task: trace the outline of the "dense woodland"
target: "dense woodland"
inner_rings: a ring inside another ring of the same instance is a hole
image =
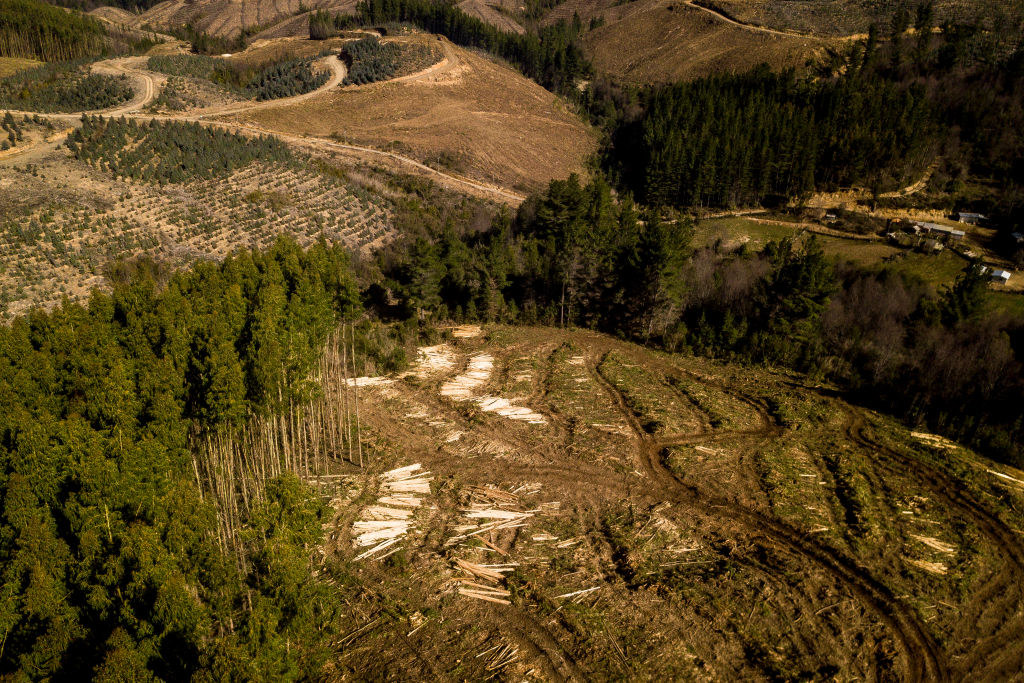
[[[981,50],[973,27],[946,25],[934,34],[932,13],[925,3],[914,16],[903,11],[886,32],[874,28],[866,42],[827,56],[810,77],[798,78],[792,73],[776,74],[763,67],[746,75],[712,77],[630,94],[598,83],[587,93],[586,102],[596,121],[609,122],[611,142],[606,152],[606,166],[621,187],[647,203],[682,207],[753,205],[793,199],[814,191],[859,185],[880,193],[910,184],[936,159],[941,160],[937,191],[947,194],[952,202],[998,216],[1003,223],[1019,224],[1024,180],[1024,57],[1023,49]],[[916,34],[904,33],[912,25]]]
[[[561,21],[522,35],[504,32],[479,19],[469,16],[455,5],[427,0],[365,0],[357,6],[357,14],[364,23],[374,25],[396,22],[406,22],[429,32],[443,35],[456,44],[481,49],[507,60],[518,68],[526,75],[552,91],[567,93],[573,92],[577,80],[589,76],[593,69],[579,46],[578,37],[582,29],[578,21],[571,23]]]
[[[343,55],[348,65],[348,73],[344,81],[344,85],[354,84],[359,85],[389,79],[398,71],[401,48],[393,43],[382,43],[378,38],[371,36],[345,45],[343,49]]]
[[[86,115],[82,117],[82,125],[69,135],[66,144],[75,157],[109,172],[115,176],[163,184],[209,179],[227,174],[258,159],[270,163],[290,162],[292,158],[289,148],[276,138],[265,136],[250,138],[216,128],[194,123],[148,121],[140,122],[134,119],[112,119]]]
[[[145,264],[114,274],[113,294],[95,293],[87,306],[68,304],[50,313],[34,312],[0,331],[0,677],[119,680],[279,680],[319,678],[342,629],[336,599],[324,578],[313,575],[323,513],[322,503],[281,463],[259,497],[250,501],[236,527],[235,550],[226,550],[206,482],[197,483],[201,440],[218,430],[238,428],[254,416],[273,413],[308,391],[303,380],[315,365],[339,319],[358,315],[361,306],[342,248],[318,246],[306,252],[283,241],[266,254],[239,255],[221,264],[202,264],[165,282],[158,269]]]
[[[105,32],[99,22],[83,15],[69,12],[37,0],[0,0],[0,57],[15,57],[37,59],[43,61],[68,61],[102,54],[105,47]]]
[[[28,111],[51,112],[72,112],[108,108],[131,100],[133,93],[129,79],[125,76],[114,76],[90,73],[87,66],[70,62],[43,65],[24,70],[0,80],[0,108]]]
[[[404,221],[408,226],[427,225],[378,255],[385,282],[367,292],[376,309],[386,316],[500,321],[590,327],[670,350],[784,367],[836,382],[854,399],[970,443],[1003,461],[1024,465],[1024,424],[1017,401],[1024,392],[1024,321],[1007,319],[989,309],[986,279],[975,269],[968,269],[953,287],[935,297],[927,286],[885,269],[865,270],[837,266],[811,241],[771,243],[761,253],[690,248],[691,226],[685,217],[666,222],[626,201],[614,201],[609,185],[599,179],[584,187],[574,178],[553,182],[545,195],[527,200],[514,219],[500,215],[488,230],[479,232],[453,221]],[[399,295],[401,306],[388,306],[386,291]]]

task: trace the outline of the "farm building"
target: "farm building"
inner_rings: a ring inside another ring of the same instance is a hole
[[[934,234],[952,239],[958,241],[963,239],[966,233],[962,230],[938,224],[925,222],[917,222],[916,225],[923,231],[930,234]]]
[[[989,273],[989,277],[992,282],[1001,283],[1007,283],[1010,278],[1011,274],[1010,272],[1005,270],[999,269],[994,269]]]
[[[927,239],[922,242],[921,249],[926,253],[936,253],[941,252],[944,248],[940,241],[933,239]]]
[[[982,214],[966,212],[959,212],[957,215],[958,222],[968,224],[979,225],[988,218]]]

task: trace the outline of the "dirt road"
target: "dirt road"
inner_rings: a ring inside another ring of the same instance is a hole
[[[76,123],[83,114],[110,116],[127,116],[140,120],[182,121],[195,122],[244,133],[275,136],[294,145],[321,151],[348,153],[364,159],[393,163],[431,179],[444,187],[481,196],[514,206],[524,201],[525,197],[507,189],[437,170],[412,158],[400,154],[357,145],[352,145],[321,138],[294,135],[229,121],[216,121],[212,118],[292,105],[314,99],[338,87],[347,75],[345,64],[334,54],[321,61],[331,72],[331,78],[320,88],[305,94],[273,100],[227,105],[191,115],[178,116],[143,114],[137,113],[158,97],[157,80],[159,76],[143,70],[146,57],[121,58],[98,63],[94,68],[99,73],[124,74],[132,78],[136,94],[129,103],[103,110],[63,114],[37,113],[41,117],[70,124]],[[395,80],[400,83],[436,77],[458,66],[458,59],[449,45],[444,42],[445,58],[424,70]],[[16,155],[3,160],[9,163],[21,161],[20,156]],[[35,115],[37,112],[13,111],[15,115]],[[49,145],[49,149],[56,147],[57,143]]]

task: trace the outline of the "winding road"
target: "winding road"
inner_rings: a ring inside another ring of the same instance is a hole
[[[144,69],[146,57],[118,58],[97,63],[93,68],[98,73],[126,76],[132,80],[135,95],[129,102],[111,108],[70,113],[48,113],[11,110],[12,115],[38,116],[51,120],[74,124],[85,114],[112,117],[126,116],[140,120],[178,121],[199,123],[251,135],[272,135],[294,145],[325,152],[346,152],[368,160],[379,160],[397,163],[450,189],[480,195],[514,207],[526,200],[524,196],[504,188],[438,170],[407,156],[364,146],[341,143],[323,138],[290,134],[230,121],[219,121],[212,118],[288,106],[312,100],[339,87],[347,74],[346,66],[335,54],[321,60],[318,64],[331,70],[331,77],[325,84],[309,93],[267,101],[252,101],[212,108],[191,115],[177,116],[138,113],[158,97],[160,76]],[[407,83],[437,76],[458,66],[458,57],[445,40],[442,44],[445,54],[442,60],[419,72],[388,81]],[[17,161],[26,153],[59,146],[62,138],[42,144],[26,147],[22,153],[5,157],[4,162]]]

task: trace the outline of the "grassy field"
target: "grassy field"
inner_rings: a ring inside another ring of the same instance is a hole
[[[331,502],[337,513],[329,532],[325,569],[343,592],[364,597],[344,602],[354,624],[336,666],[374,679],[401,675],[500,680],[565,679],[721,680],[812,679],[993,678],[1009,675],[1024,656],[1024,640],[1013,619],[1024,598],[1020,546],[1024,473],[995,465],[947,441],[908,430],[785,375],[652,352],[596,334],[540,328],[495,327],[449,339],[431,349],[405,378],[383,378],[361,393],[364,439],[372,454],[369,473],[347,477],[354,489]],[[357,559],[366,549],[351,545],[353,522],[381,512],[380,471],[417,464],[431,483],[399,544]],[[544,415],[543,423],[522,422],[483,407],[501,398]],[[444,392],[471,364],[483,368],[468,395],[453,401]],[[988,644],[999,648],[1000,657],[985,657]]]
[[[398,152],[446,171],[525,190],[540,188],[552,179],[583,171],[587,157],[597,148],[596,134],[555,96],[512,69],[475,52],[465,50],[432,36],[413,36],[410,41],[431,41],[443,46],[447,60],[424,77],[406,81],[345,87],[307,103],[242,115],[242,120],[269,130],[326,137]]]

